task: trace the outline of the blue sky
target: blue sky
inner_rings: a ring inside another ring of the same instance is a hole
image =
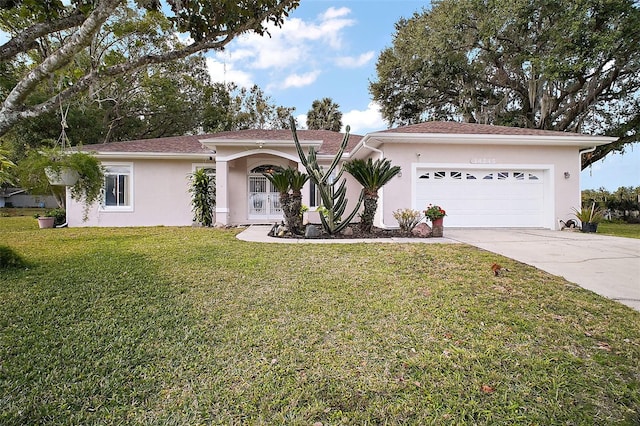
[[[302,0],[300,6],[292,12],[282,28],[273,28],[271,38],[252,35],[243,36],[235,41],[222,53],[210,54],[209,67],[214,81],[231,81],[244,86],[258,84],[272,99],[276,104],[296,108],[295,114],[301,127],[305,124],[306,114],[314,100],[328,97],[340,105],[340,109],[343,113],[343,124],[350,124],[353,133],[363,134],[369,131],[386,128],[377,109],[371,103],[368,87],[369,81],[375,78],[375,64],[380,51],[391,44],[395,23],[402,17],[408,17],[428,6],[428,2],[416,0],[359,0],[341,1],[319,0]]]
[[[231,43],[225,52],[209,54],[208,64],[212,78],[216,81],[233,81],[246,87],[256,83],[269,95],[276,104],[296,108],[295,114],[302,128],[305,124],[306,114],[314,100],[329,97],[339,104],[343,115],[343,124],[351,126],[352,133],[361,134],[387,128],[376,107],[372,102],[368,89],[369,81],[375,79],[375,64],[381,50],[391,45],[396,22],[402,17],[409,18],[416,12],[429,7],[429,1],[409,0],[302,0],[300,6],[292,12],[282,28],[273,29],[271,38],[252,35],[244,36]],[[640,145],[636,144],[623,155],[617,154],[606,157],[581,173],[581,189],[605,188],[612,192],[621,186],[640,186]]]

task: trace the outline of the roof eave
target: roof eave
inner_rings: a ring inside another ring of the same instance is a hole
[[[147,152],[102,152],[98,151],[93,155],[100,160],[125,160],[150,159],[173,160],[211,160],[215,157],[215,153],[169,153]]]
[[[204,146],[215,151],[218,146],[257,146],[261,148],[268,147],[294,147],[294,141],[290,139],[275,140],[263,139],[236,139],[214,138],[210,138],[206,139],[199,139],[199,142]],[[320,147],[324,141],[319,140],[300,140],[300,145],[304,147]]]
[[[461,134],[439,133],[389,133],[380,132],[367,134],[350,153],[353,157],[364,145],[376,148],[386,142],[395,142],[433,144],[470,145],[510,145],[533,146],[571,146],[579,148],[585,148],[603,145],[613,142],[618,139],[613,137],[581,135],[554,136],[546,135],[505,135],[483,134]]]

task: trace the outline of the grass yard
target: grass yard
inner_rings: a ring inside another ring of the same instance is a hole
[[[234,236],[240,231],[185,228],[64,229],[37,230],[33,218],[0,217],[0,245],[8,245],[30,263],[29,268],[0,271],[0,424],[175,424],[285,424],[289,425],[384,424],[569,424],[640,424],[640,313],[581,289],[560,278],[470,246],[433,244],[271,245],[240,242]],[[489,266],[496,260],[512,272],[494,278]]]
[[[619,223],[609,222],[603,222],[598,225],[597,233],[616,236],[631,238],[640,238],[640,224]]]

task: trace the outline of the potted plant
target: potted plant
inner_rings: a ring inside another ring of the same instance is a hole
[[[33,216],[38,220],[39,227],[40,229],[53,228],[55,223],[55,219],[54,215],[49,212],[51,211],[46,211],[43,213],[37,213]]]
[[[104,181],[104,171],[99,161],[88,152],[63,150],[59,148],[46,148],[39,150],[33,150],[18,165],[19,180],[22,186],[34,194],[43,194],[52,193],[55,197],[60,208],[65,208],[65,196],[67,187],[72,198],[84,205],[83,220],[87,220],[89,207],[101,198]]]
[[[437,237],[443,237],[443,219],[446,215],[446,211],[440,207],[441,206],[429,204],[424,212],[425,217],[432,222],[432,236]]]
[[[594,233],[597,232],[598,223],[604,219],[604,211],[601,209],[596,207],[594,201],[590,209],[586,209],[578,210],[574,208],[574,214],[581,223],[581,231],[584,232]]]
[[[38,213],[34,214],[34,218],[38,219],[39,227],[42,228],[47,228],[60,227],[66,223],[66,211],[63,209],[58,208],[54,209],[47,210],[42,213]]]

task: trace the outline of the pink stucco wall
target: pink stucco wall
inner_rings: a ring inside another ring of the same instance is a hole
[[[398,227],[392,212],[403,207],[421,210],[426,206],[414,206],[412,186],[417,168],[424,165],[448,165],[452,167],[475,167],[478,159],[490,159],[492,168],[524,166],[545,169],[549,175],[545,177],[546,194],[552,194],[551,198],[544,201],[548,211],[544,227],[558,229],[557,220],[572,218],[572,208],[580,205],[580,188],[579,183],[580,167],[577,147],[462,144],[408,143],[396,141],[378,146],[383,156],[402,168],[402,176],[395,178],[380,191],[379,205],[375,225],[382,227]],[[188,176],[193,170],[194,164],[203,164],[197,160],[146,159],[125,161],[103,160],[104,164],[133,164],[133,202],[130,211],[108,211],[97,205],[92,206],[88,221],[82,222],[82,206],[67,197],[69,226],[190,226],[192,222],[191,202],[188,190]],[[219,148],[215,157],[209,164],[217,169],[218,207],[222,207],[215,220],[228,225],[258,223],[248,218],[247,177],[250,170],[259,165],[266,164],[300,168],[296,161],[297,155],[293,147],[281,147],[270,149],[257,149],[253,146],[242,148]],[[352,210],[358,199],[361,187],[346,171],[343,175],[347,182],[349,205],[347,212]],[[380,158],[380,153],[364,149],[359,156],[368,155],[375,159]],[[318,213],[312,211],[307,214],[309,222],[319,223]],[[308,183],[303,192],[303,203],[309,204]],[[568,179],[563,176],[566,171],[571,175]],[[222,170],[228,174],[223,179]],[[331,159],[324,159],[327,166]],[[353,221],[360,221],[357,215]]]
[[[382,189],[379,204],[378,226],[396,227],[397,223],[391,213],[398,208],[413,208],[421,211],[425,206],[414,206],[411,190],[416,168],[426,164],[437,164],[458,165],[462,167],[482,167],[473,163],[485,159],[492,163],[486,166],[496,169],[503,167],[532,166],[549,169],[549,176],[545,176],[546,192],[553,195],[551,199],[545,201],[545,205],[550,210],[545,221],[545,227],[557,230],[557,219],[565,220],[572,217],[572,207],[580,207],[580,167],[577,147],[494,145],[411,144],[394,142],[379,147],[387,158],[392,159],[393,165],[399,165],[402,169],[402,177],[395,178]],[[569,172],[571,178],[565,179],[564,172]],[[376,159],[380,154],[372,153]]]
[[[86,222],[82,222],[82,206],[67,196],[67,215],[69,226],[154,226],[158,225],[175,226],[191,226],[192,220],[190,197],[188,190],[188,176],[192,171],[192,161],[184,160],[156,160],[108,161],[104,160],[102,164],[133,164],[133,194],[132,207],[130,211],[106,211],[96,204],[90,208],[89,218]]]

